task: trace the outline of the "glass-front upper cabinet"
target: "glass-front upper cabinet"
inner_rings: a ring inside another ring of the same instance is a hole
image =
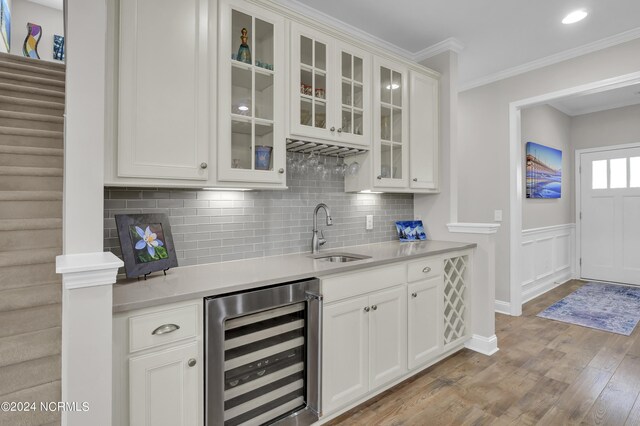
[[[286,184],[285,169],[286,158],[284,128],[284,102],[280,94],[284,93],[285,56],[284,31],[285,22],[282,17],[241,0],[222,0],[220,4],[219,22],[218,93],[218,180],[225,181]]]
[[[374,186],[379,187],[402,187],[407,186],[408,178],[409,133],[408,128],[408,86],[407,82],[408,70],[394,63],[375,57],[374,64],[374,148]]]
[[[363,51],[347,45],[341,45],[327,35],[293,23],[291,27],[291,131],[292,136],[303,137],[334,142],[339,141],[355,144],[365,145],[369,143],[370,122],[367,108],[371,89],[370,84],[370,56]]]

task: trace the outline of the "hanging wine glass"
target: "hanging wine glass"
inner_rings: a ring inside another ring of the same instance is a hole
[[[350,176],[356,176],[360,169],[360,164],[356,161],[354,161],[348,166],[347,173]]]

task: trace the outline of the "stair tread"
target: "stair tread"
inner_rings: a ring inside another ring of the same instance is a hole
[[[22,98],[4,95],[0,95],[0,102],[3,102],[11,104],[16,104],[37,107],[45,108],[49,108],[63,111],[65,106],[64,103]]]
[[[11,91],[29,93],[61,98],[65,98],[65,92],[34,87],[20,85],[8,83],[0,83],[0,89]]]
[[[62,201],[63,197],[63,193],[60,191],[0,191],[0,201]]]
[[[30,129],[15,127],[0,126],[0,135],[3,134],[25,136],[30,136],[52,138],[63,138],[63,132],[59,131],[46,130],[34,129]]]
[[[38,68],[42,68],[53,69],[61,71],[65,71],[66,67],[65,63],[61,63],[45,61],[38,59],[29,58],[12,54],[4,53],[0,53],[0,62],[5,63],[11,62],[14,63],[23,63]]]
[[[23,219],[0,219],[0,231],[12,231],[35,230],[43,230],[62,229],[62,219],[58,218],[36,219]]]
[[[18,250],[11,252],[4,252],[0,253],[0,267],[24,265],[30,265],[46,263],[55,264],[55,257],[61,254],[61,248],[46,248],[44,249],[36,249]]]
[[[63,157],[64,153],[63,149],[59,148],[26,147],[18,146],[14,146],[0,145],[0,153],[5,154],[27,155],[42,156],[59,157]]]
[[[26,63],[11,61],[0,60],[0,65],[4,67],[25,72],[30,72],[35,73],[42,74],[63,79],[65,78],[65,70],[48,68],[49,67],[44,67],[34,66],[29,63]]]
[[[15,111],[11,111],[0,109],[0,118],[23,119],[21,120],[39,121],[57,123],[61,124],[64,123],[64,118],[60,116],[56,116],[36,113],[31,113]]]
[[[64,88],[66,83],[63,81],[42,77],[33,76],[2,71],[0,71],[0,78],[11,80],[23,81],[28,82],[45,85],[49,85]]]
[[[0,176],[26,176],[49,177],[59,177],[63,176],[63,169],[61,168],[27,167],[29,166],[0,166]]]

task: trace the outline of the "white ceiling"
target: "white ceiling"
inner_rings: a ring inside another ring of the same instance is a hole
[[[451,38],[459,40],[464,46],[459,61],[461,86],[467,86],[500,72],[627,32],[626,37],[640,37],[640,0],[536,0],[532,1],[516,0],[396,0],[392,1],[348,0],[277,0],[293,6],[311,7],[333,18],[394,45],[404,54],[408,52],[419,57],[420,52]],[[585,8],[590,14],[584,21],[571,25],[564,25],[560,22],[566,14],[578,8]]]
[[[56,9],[61,10],[63,10],[63,4],[64,0],[26,0],[38,4]]]
[[[568,97],[548,104],[570,116],[574,116],[628,106],[640,104],[640,84],[636,84],[628,86],[592,94]]]

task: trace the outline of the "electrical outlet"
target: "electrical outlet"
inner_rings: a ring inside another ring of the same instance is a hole
[[[373,228],[373,215],[366,215],[366,230],[372,230]]]
[[[501,210],[494,210],[494,221],[499,222],[501,222],[503,219],[503,211]]]

